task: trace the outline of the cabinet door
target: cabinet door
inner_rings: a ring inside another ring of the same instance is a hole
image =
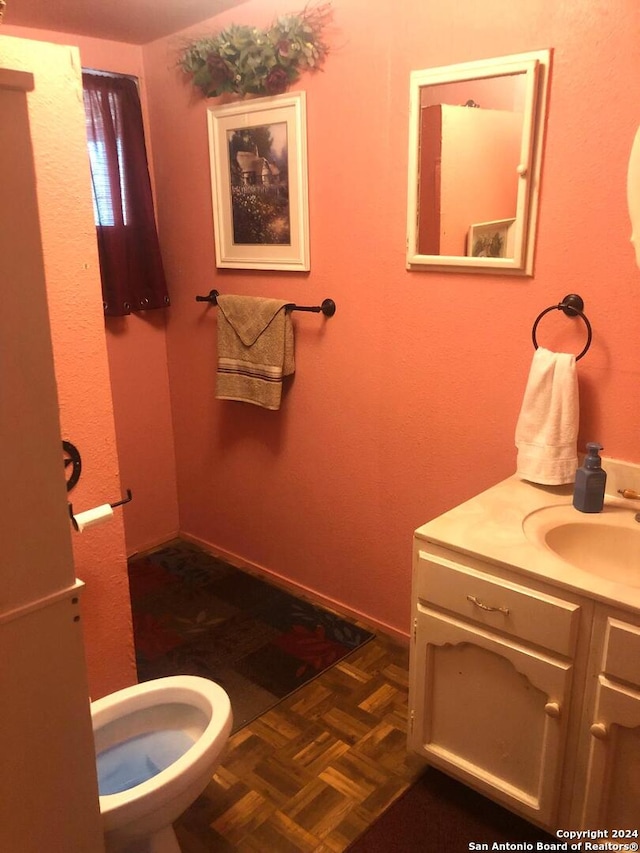
[[[571,824],[581,829],[640,829],[637,822],[640,811],[640,625],[629,622],[629,615],[600,607],[594,619],[590,676],[577,755],[579,759]]]
[[[582,802],[580,829],[638,829],[638,816],[640,812],[640,691],[611,681],[605,675],[599,675],[594,712],[585,738],[588,738],[588,760],[586,784]]]
[[[499,637],[480,628],[418,605],[412,652],[409,746],[436,766],[538,824],[551,828],[557,809],[571,677],[571,665],[524,646],[509,638]]]

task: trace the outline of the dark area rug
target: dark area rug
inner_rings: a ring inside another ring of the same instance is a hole
[[[173,542],[166,547],[129,561],[129,576],[138,676],[140,682],[176,674],[202,675],[219,683],[230,696],[233,711],[235,731],[371,639],[372,634],[328,611],[313,605],[228,564],[189,543]]]
[[[510,849],[537,849],[536,841],[559,844],[557,839],[460,783],[430,767],[416,782],[383,813],[360,837],[347,848],[347,853],[458,853],[471,850],[507,849],[492,846],[496,844],[527,842],[534,846]]]

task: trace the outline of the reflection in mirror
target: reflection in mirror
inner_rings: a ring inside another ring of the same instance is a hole
[[[479,270],[532,274],[535,232],[549,66],[549,50],[411,73],[407,263],[410,268],[430,267],[445,270]]]
[[[631,242],[634,247],[636,262],[640,268],[640,128],[637,129],[633,142],[629,159],[627,178],[627,197],[629,214],[632,227]]]

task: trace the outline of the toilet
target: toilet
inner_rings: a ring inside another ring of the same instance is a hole
[[[107,853],[181,853],[172,824],[204,790],[212,776],[231,731],[232,713],[228,695],[218,684],[205,678],[185,675],[155,679],[116,692],[90,704],[96,753],[102,823]]]

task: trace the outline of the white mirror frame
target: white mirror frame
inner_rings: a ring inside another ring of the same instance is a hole
[[[545,128],[546,108],[549,84],[550,49],[412,72],[410,78],[410,100],[407,229],[407,268],[459,272],[465,271],[533,275],[533,266],[540,180]],[[470,257],[420,254],[418,242],[419,204],[421,91],[422,87],[515,74],[525,74],[525,99],[515,225],[513,258]]]

